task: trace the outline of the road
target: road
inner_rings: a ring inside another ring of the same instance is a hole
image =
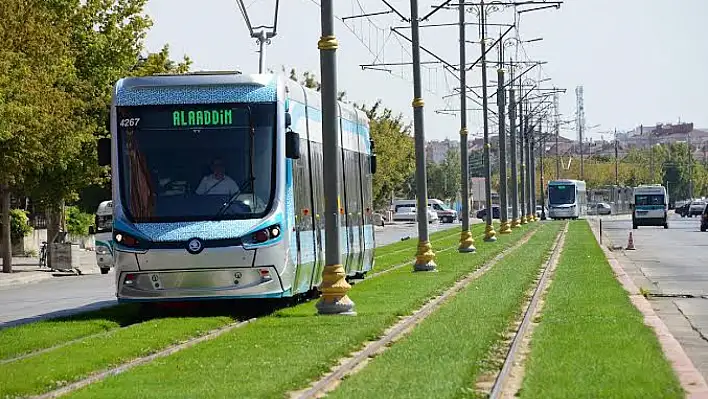
[[[0,328],[6,326],[46,317],[51,317],[105,306],[115,303],[114,284],[114,275],[112,270],[108,275],[95,274],[78,276],[57,277],[39,282],[6,287],[0,287]],[[381,246],[396,242],[405,237],[417,237],[417,228],[415,224],[392,224],[381,228],[377,227],[375,233],[376,245]],[[460,226],[460,223],[450,224],[435,224],[430,225],[430,233],[440,230]]]
[[[672,332],[704,377],[708,380],[708,268],[705,263],[708,256],[708,233],[700,233],[698,218],[683,218],[672,214],[669,221],[669,229],[650,227],[641,227],[637,230],[632,230],[631,220],[603,220],[604,244],[626,247],[630,230],[633,234],[633,239],[636,250],[624,252],[619,258],[625,270],[633,279],[637,287],[643,288],[654,294],[650,301],[655,310]]]

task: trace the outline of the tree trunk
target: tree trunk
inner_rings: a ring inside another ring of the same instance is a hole
[[[63,224],[62,209],[63,211],[63,200],[60,204],[54,205],[49,205],[46,210],[47,216],[47,265],[50,269],[53,266],[51,261],[52,257],[52,244],[59,235],[62,230]]]
[[[12,273],[12,250],[11,237],[10,214],[10,200],[11,200],[9,188],[5,185],[0,185],[0,200],[2,228],[2,234],[0,234],[2,241],[0,248],[2,252],[3,265],[2,269],[3,273]]]

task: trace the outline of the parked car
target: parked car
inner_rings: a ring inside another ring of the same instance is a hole
[[[398,206],[394,215],[393,218],[394,221],[404,221],[413,222],[417,221],[417,211],[416,207],[410,206]],[[427,214],[428,222],[431,223],[435,222],[439,220],[436,212],[432,210],[429,206],[427,209]]]
[[[691,202],[689,209],[688,215],[689,217],[698,216],[702,215],[704,211],[705,205],[706,207],[706,202],[702,200],[698,200]]]
[[[543,207],[540,205],[536,205],[536,216],[539,218],[541,218],[542,214],[546,214],[544,215],[548,216],[548,208],[544,207]]]
[[[492,205],[492,218],[495,219],[500,219],[500,206],[498,205]],[[488,209],[485,208],[478,210],[476,214],[476,218],[481,219],[485,219],[486,217],[487,210]]]
[[[700,230],[701,232],[705,232],[708,228],[708,206],[705,206],[701,217]]]
[[[690,203],[685,203],[675,208],[675,213],[680,216],[685,218],[686,217],[687,217],[689,213]]]
[[[449,207],[443,202],[437,199],[428,199],[429,204],[436,213],[441,222],[446,223],[453,223],[458,217],[458,213],[454,210]]]

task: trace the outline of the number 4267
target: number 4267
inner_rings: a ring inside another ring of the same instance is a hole
[[[133,127],[137,126],[140,120],[140,118],[125,118],[120,121],[120,122],[119,126],[124,127]]]

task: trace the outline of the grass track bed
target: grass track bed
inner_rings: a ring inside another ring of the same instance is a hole
[[[440,266],[438,273],[411,273],[411,267],[398,269],[361,285],[354,286],[350,294],[356,303],[357,317],[317,316],[313,302],[279,311],[272,316],[259,319],[245,328],[232,331],[216,339],[107,379],[68,396],[83,398],[114,397],[168,398],[177,397],[221,398],[225,397],[266,398],[282,397],[286,392],[303,387],[329,369],[339,359],[360,347],[364,341],[377,337],[401,315],[405,315],[420,307],[428,299],[451,285],[462,276],[477,268],[517,241],[524,233],[539,224],[533,224],[516,230],[515,234],[501,237],[496,244],[480,245],[476,254],[459,254],[455,250],[439,254],[437,261]]]
[[[31,323],[0,330],[0,361],[15,358],[38,350],[45,349],[72,340],[95,334],[109,331],[117,328],[135,323],[139,320],[138,307],[134,305],[119,305],[71,316]]]
[[[336,398],[449,398],[462,396],[473,391],[477,377],[491,348],[508,327],[509,323],[520,311],[526,291],[531,287],[540,267],[548,257],[554,240],[562,224],[550,223],[542,226],[529,242],[506,256],[502,260],[426,319],[409,335],[375,358],[361,371],[345,379],[339,387],[327,397]]]
[[[521,398],[683,398],[683,392],[652,330],[644,324],[642,315],[631,303],[626,292],[616,280],[603,253],[585,221],[571,222],[565,246],[543,308],[540,324],[535,328],[531,343],[531,352],[526,363],[525,377],[521,391]]]
[[[234,321],[228,317],[213,317],[209,318],[172,318],[158,319],[109,332],[105,335],[96,336],[25,359],[0,365],[0,397],[16,397],[45,392],[86,376],[92,372],[120,364],[139,357],[148,355],[168,346],[205,333],[209,330],[223,326]]]
[[[418,239],[413,239],[402,242],[408,245],[393,252],[388,252],[379,256],[379,249],[376,250],[376,263],[372,273],[377,273],[414,260],[416,247],[418,243]],[[453,228],[446,231],[449,234],[436,237],[431,236],[430,241],[432,246],[435,251],[439,251],[451,247],[456,248],[459,244],[461,228]],[[475,239],[475,246],[480,241],[484,233],[484,225],[480,224],[474,226],[470,226],[470,231]],[[397,245],[398,243],[390,245]]]

